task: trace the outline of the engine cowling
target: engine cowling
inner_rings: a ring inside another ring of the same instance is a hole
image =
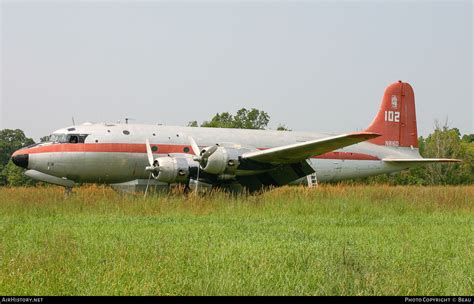
[[[154,173],[153,175],[158,181],[166,183],[187,183],[189,179],[190,172],[190,168],[198,166],[192,159],[184,157],[175,157],[167,156],[165,157],[159,157],[155,159],[158,169],[158,173]]]
[[[234,175],[238,167],[239,163],[239,156],[246,152],[250,151],[250,149],[244,148],[227,147],[219,146],[215,152],[201,162],[201,169],[207,173],[218,175],[223,175],[230,176]],[[208,148],[202,151],[205,152]]]
[[[204,171],[211,174],[220,174],[224,173],[228,165],[227,163],[229,159],[229,156],[227,152],[227,149],[222,147],[218,147],[217,150],[206,159],[205,159],[201,165],[203,171]]]

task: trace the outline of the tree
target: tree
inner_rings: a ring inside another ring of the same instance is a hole
[[[462,137],[462,141],[468,143],[473,143],[474,141],[474,134],[466,134]]]
[[[284,124],[279,124],[276,130],[279,131],[291,131],[291,130],[287,128]]]
[[[201,127],[222,128],[236,128],[233,116],[227,112],[220,113],[222,114],[217,113],[211,120],[212,121],[204,121],[201,125]]]
[[[5,176],[6,180],[6,184],[10,186],[18,186],[33,185],[35,182],[31,179],[24,175],[23,172],[25,171],[24,169],[17,166],[10,160],[3,170],[2,171],[2,175]]]
[[[48,135],[46,136],[42,136],[40,139],[40,143],[47,142],[49,141],[50,136]]]
[[[217,113],[210,121],[204,121],[201,125],[201,127],[224,128],[230,128],[253,129],[264,129],[267,127],[270,117],[266,112],[253,108],[250,111],[244,108],[240,108],[234,116],[228,112]],[[188,126],[197,126],[197,121],[192,121],[188,123]]]
[[[474,142],[461,142],[464,147],[465,152],[464,163],[465,165],[470,167],[470,176],[467,182],[465,183],[474,184]]]
[[[461,163],[451,164],[435,164],[427,166],[424,173],[425,181],[429,184],[462,184],[470,181],[471,165],[467,160],[465,147],[462,144],[460,131],[456,128],[449,128],[447,121],[442,125],[437,121],[435,121],[435,129],[433,133],[428,136],[424,142],[423,148],[420,152],[424,157],[431,158],[452,158],[465,160]]]
[[[464,135],[461,140],[461,134],[457,128],[450,128],[446,121],[443,126],[437,121],[435,121],[435,130],[427,138],[419,137],[419,151],[422,156],[426,158],[448,158],[461,159],[462,163],[441,163],[415,167],[396,173],[373,176],[355,181],[355,183],[385,183],[401,185],[411,185],[415,184],[420,185],[457,184],[470,184],[474,183],[474,142],[470,142],[470,135]]]
[[[9,182],[6,173],[13,172],[11,169],[7,169],[7,164],[9,163],[11,156],[13,152],[25,146],[29,145],[34,144],[33,139],[26,137],[23,131],[19,129],[14,130],[10,129],[4,129],[0,131],[0,185],[5,185]],[[18,169],[22,170],[21,168]]]
[[[234,128],[251,129],[264,129],[268,124],[270,117],[266,112],[262,111],[252,108],[250,111],[244,108],[238,110],[236,115],[234,117]]]
[[[5,166],[8,162],[12,153],[22,147],[29,145],[34,144],[33,139],[26,137],[23,131],[19,129],[14,130],[10,129],[4,129],[0,131],[0,165]]]
[[[198,123],[195,119],[194,121],[189,121],[187,125],[187,127],[198,127]]]

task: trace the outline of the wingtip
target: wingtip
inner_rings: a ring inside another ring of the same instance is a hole
[[[459,159],[449,159],[441,158],[439,159],[432,159],[435,161],[441,163],[458,163],[463,161]],[[429,158],[425,159],[428,160],[429,160]]]
[[[388,162],[401,162],[399,163],[406,162],[410,162],[429,163],[458,163],[463,161],[459,159],[453,159],[433,158],[424,158],[406,159],[388,158],[384,158],[383,161]]]

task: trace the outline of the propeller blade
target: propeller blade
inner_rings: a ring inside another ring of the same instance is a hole
[[[197,144],[194,139],[190,136],[189,135],[189,140],[193,151],[194,153],[194,155],[199,156],[200,150]]]
[[[213,146],[206,151],[205,151],[201,157],[203,158],[201,159],[206,159],[208,158],[217,150],[218,146],[216,145],[214,146]]]
[[[146,168],[145,166],[145,171],[152,172],[158,172],[160,171],[160,167],[154,166],[147,166]]]
[[[155,165],[152,163],[154,163],[154,159],[152,151],[148,138],[146,140],[146,148],[149,164],[151,166]]]
[[[144,199],[147,195],[147,194],[151,178],[152,174],[153,173],[150,173],[147,184],[144,195]]]
[[[197,172],[197,176],[195,186],[195,192],[197,195],[198,191],[199,179],[200,166],[198,166]]]

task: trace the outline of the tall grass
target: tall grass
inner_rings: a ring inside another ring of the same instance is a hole
[[[474,187],[321,186],[317,188],[283,187],[258,195],[237,196],[219,192],[203,196],[173,193],[144,198],[140,195],[123,195],[104,187],[91,186],[78,189],[66,199],[61,188],[0,188],[0,294],[75,295],[383,295],[449,295],[472,294],[474,290]]]

